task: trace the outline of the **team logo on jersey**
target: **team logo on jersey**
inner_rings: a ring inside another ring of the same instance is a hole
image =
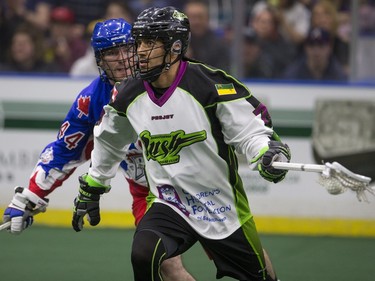
[[[161,165],[166,165],[173,164],[179,162],[180,156],[178,155],[182,148],[189,146],[195,143],[200,142],[206,139],[207,135],[206,131],[201,131],[187,134],[182,130],[175,131],[168,134],[152,135],[148,130],[141,132],[140,137],[144,145],[143,148],[146,152],[146,156],[147,160],[151,159],[158,162]]]
[[[237,93],[234,87],[233,83],[229,83],[231,84],[215,84],[215,87],[217,91],[218,95],[232,95]]]
[[[53,152],[53,148],[52,147],[48,147],[40,156],[40,160],[43,164],[47,164],[51,162],[54,158]]]
[[[145,176],[145,172],[143,154],[138,152],[130,152],[126,155],[127,171],[130,175],[131,173],[131,177],[138,181]]]
[[[91,98],[90,96],[80,96],[77,101],[77,110],[80,112],[78,116],[80,119],[83,115],[88,116],[89,112],[89,109]]]

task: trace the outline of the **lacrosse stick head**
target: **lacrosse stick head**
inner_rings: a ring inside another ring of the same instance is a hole
[[[325,168],[321,174],[320,173],[319,183],[326,188],[329,193],[335,195],[340,194],[344,192],[349,189],[355,192],[359,201],[369,202],[366,195],[366,191],[371,194],[375,196],[375,192],[369,185],[371,181],[371,178],[362,175],[356,174],[352,172],[340,164],[336,162],[330,163],[325,163]]]

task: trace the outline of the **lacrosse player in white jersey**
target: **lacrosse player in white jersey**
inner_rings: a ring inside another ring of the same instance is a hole
[[[223,71],[185,57],[190,38],[190,28],[187,16],[173,7],[145,9],[133,23],[132,32],[136,47],[136,61],[139,77],[116,84],[113,90],[111,103],[104,107],[105,112],[100,124],[94,128],[94,149],[92,153],[92,165],[87,173],[81,177],[78,199],[84,197],[85,202],[99,205],[100,195],[110,191],[110,180],[115,176],[127,144],[140,138],[144,155],[146,176],[150,192],[148,198],[148,209],[137,226],[133,241],[131,260],[136,281],[163,280],[160,274],[160,265],[166,259],[182,254],[199,241],[213,260],[217,269],[216,278],[228,276],[238,280],[262,280],[273,281],[278,280],[270,264],[266,265],[266,260],[238,169],[237,153],[245,154],[250,168],[257,168],[266,180],[277,183],[285,177],[287,171],[272,168],[272,161],[290,162],[290,151],[274,131],[267,108],[252,95],[245,85]],[[73,228],[77,231],[82,231],[82,217],[88,210],[76,203],[73,214]]]
[[[3,215],[4,222],[11,222],[8,229],[10,233],[19,234],[32,224],[34,209],[46,209],[48,202],[45,198],[68,179],[75,169],[89,160],[92,147],[92,138],[94,125],[99,121],[104,107],[111,99],[111,90],[115,82],[121,81],[132,75],[131,66],[123,56],[131,55],[126,50],[134,50],[131,35],[131,25],[123,19],[118,19],[109,19],[103,22],[98,22],[95,27],[92,36],[91,44],[94,50],[100,74],[97,78],[79,93],[62,124],[56,140],[47,145],[42,152],[39,160],[31,176],[28,188],[17,187],[14,197]],[[135,224],[138,224],[146,209],[146,200],[149,190],[145,179],[143,159],[141,148],[136,142],[128,145],[121,163],[121,170],[129,184],[129,188],[133,198],[132,210],[135,218]],[[194,281],[194,279],[184,268],[180,256],[164,261],[161,270],[165,281]],[[82,205],[86,204],[91,224],[98,224],[100,217],[96,216],[99,212],[95,204],[82,202],[77,199],[76,203]]]

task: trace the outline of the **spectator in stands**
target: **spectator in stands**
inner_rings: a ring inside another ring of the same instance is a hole
[[[0,70],[10,72],[34,72],[45,73],[58,72],[59,70],[58,66],[52,63],[46,63],[43,59],[43,34],[40,33],[38,29],[33,26],[24,24],[18,27],[17,29],[11,38],[11,44],[7,53],[7,59],[4,63],[0,65]]]
[[[338,22],[337,35],[345,42],[350,42],[351,30],[352,26],[351,17],[351,2],[353,1],[343,0],[330,0],[334,5],[337,12]],[[360,5],[365,1],[360,0]],[[359,19],[361,19],[361,16],[359,16]]]
[[[103,13],[105,10],[108,0],[48,0],[52,2],[54,7],[58,7],[62,6],[67,7],[74,13],[75,17],[75,23],[71,28],[71,32],[77,37],[83,38],[85,35],[86,29],[89,23],[102,17]],[[125,2],[127,0],[122,0]]]
[[[230,49],[227,43],[225,43],[224,39],[217,36],[214,31],[210,28],[209,21],[209,10],[207,2],[203,0],[189,0],[184,7],[184,12],[188,17],[190,22],[191,36],[190,46],[188,56],[216,67],[228,71],[230,67]]]
[[[42,31],[46,32],[49,28],[51,7],[50,0],[35,0],[31,1],[20,1],[24,3],[24,9],[22,12],[24,17],[26,21],[32,24],[38,28]]]
[[[272,63],[268,57],[264,56],[259,41],[255,32],[250,28],[245,28],[243,36],[244,36],[243,53],[242,59],[243,63],[244,77],[247,78],[272,78]]]
[[[289,41],[298,46],[298,45],[302,44],[305,39],[310,27],[310,20],[311,14],[310,10],[305,7],[299,0],[279,0],[277,6],[278,14],[280,25],[280,31],[284,38]]]
[[[126,20],[127,22],[131,23],[133,22],[136,15],[135,15],[133,11],[127,3],[126,1],[120,0],[110,0],[112,1],[108,1],[106,8],[105,7],[104,19],[118,18],[122,18]]]
[[[93,29],[97,21],[101,21],[114,18],[124,18],[127,22],[132,23],[135,15],[125,1],[121,0],[113,0],[108,2],[102,19],[94,21],[88,25],[86,34],[88,43],[91,37]],[[74,77],[85,76],[97,76],[99,72],[97,64],[95,58],[94,51],[89,43],[84,56],[76,60],[73,64],[70,70],[70,75]]]
[[[319,28],[311,28],[304,45],[304,55],[291,64],[285,71],[284,78],[288,79],[307,80],[318,80],[343,81],[347,79],[343,67],[332,53],[333,47],[333,39],[330,33],[323,29]]]
[[[182,10],[184,5],[187,1],[185,0],[177,0],[179,1],[173,0],[129,0],[125,1],[134,12],[136,16],[137,15],[143,11],[145,9],[152,6],[155,7],[160,7],[173,6],[178,9]]]
[[[316,1],[317,0],[300,0],[298,1],[311,11],[311,9],[313,5]]]
[[[76,60],[72,65],[69,71],[69,75],[73,77],[93,77],[97,76],[99,72],[94,53],[94,51],[91,46],[92,45],[88,45],[87,47],[84,55]],[[85,37],[88,43],[90,39],[89,34],[92,34],[93,29],[96,23],[100,21],[103,21],[103,19],[98,19],[89,24],[86,31]]]
[[[359,31],[361,35],[375,35],[375,0],[371,0],[367,1],[363,1],[360,5],[359,8]]]
[[[75,16],[72,10],[64,6],[52,8],[51,17],[50,36],[47,41],[48,49],[47,57],[48,61],[53,61],[60,65],[61,70],[66,73],[69,72],[72,65],[76,60],[84,55],[86,51],[88,43],[83,37],[79,37],[71,31],[75,22]]]
[[[345,69],[347,74],[349,70],[349,43],[344,41],[343,39],[338,36],[339,21],[338,17],[338,13],[335,7],[331,1],[325,0],[318,0],[312,8],[311,27],[316,27],[324,29],[330,33],[332,37],[333,41],[333,53]]]
[[[260,9],[257,9],[251,19],[249,24],[254,30],[259,39],[260,44],[263,52],[268,58],[272,63],[273,74],[272,77],[275,78],[280,78],[286,66],[290,61],[294,59],[296,51],[295,45],[287,41],[282,35],[278,29],[279,25],[277,14],[274,8],[268,5]]]
[[[0,62],[5,62],[7,58],[6,57],[6,50],[8,50],[10,46],[12,36],[19,26],[26,22],[25,18],[23,16],[19,11],[22,10],[23,3],[19,1],[9,0],[0,1]]]

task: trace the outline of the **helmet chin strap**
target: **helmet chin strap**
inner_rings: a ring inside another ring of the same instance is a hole
[[[163,71],[164,68],[166,64],[164,63],[144,73],[140,72],[140,76],[142,80],[145,80],[149,83],[151,83],[157,80],[160,76]]]
[[[172,62],[166,63],[165,60],[167,56],[167,54],[165,54],[162,64],[150,70],[145,73],[140,73],[141,79],[144,80],[145,80],[149,83],[155,82],[160,76],[162,73],[168,71],[173,64],[180,60],[180,56],[176,56],[178,57]]]

